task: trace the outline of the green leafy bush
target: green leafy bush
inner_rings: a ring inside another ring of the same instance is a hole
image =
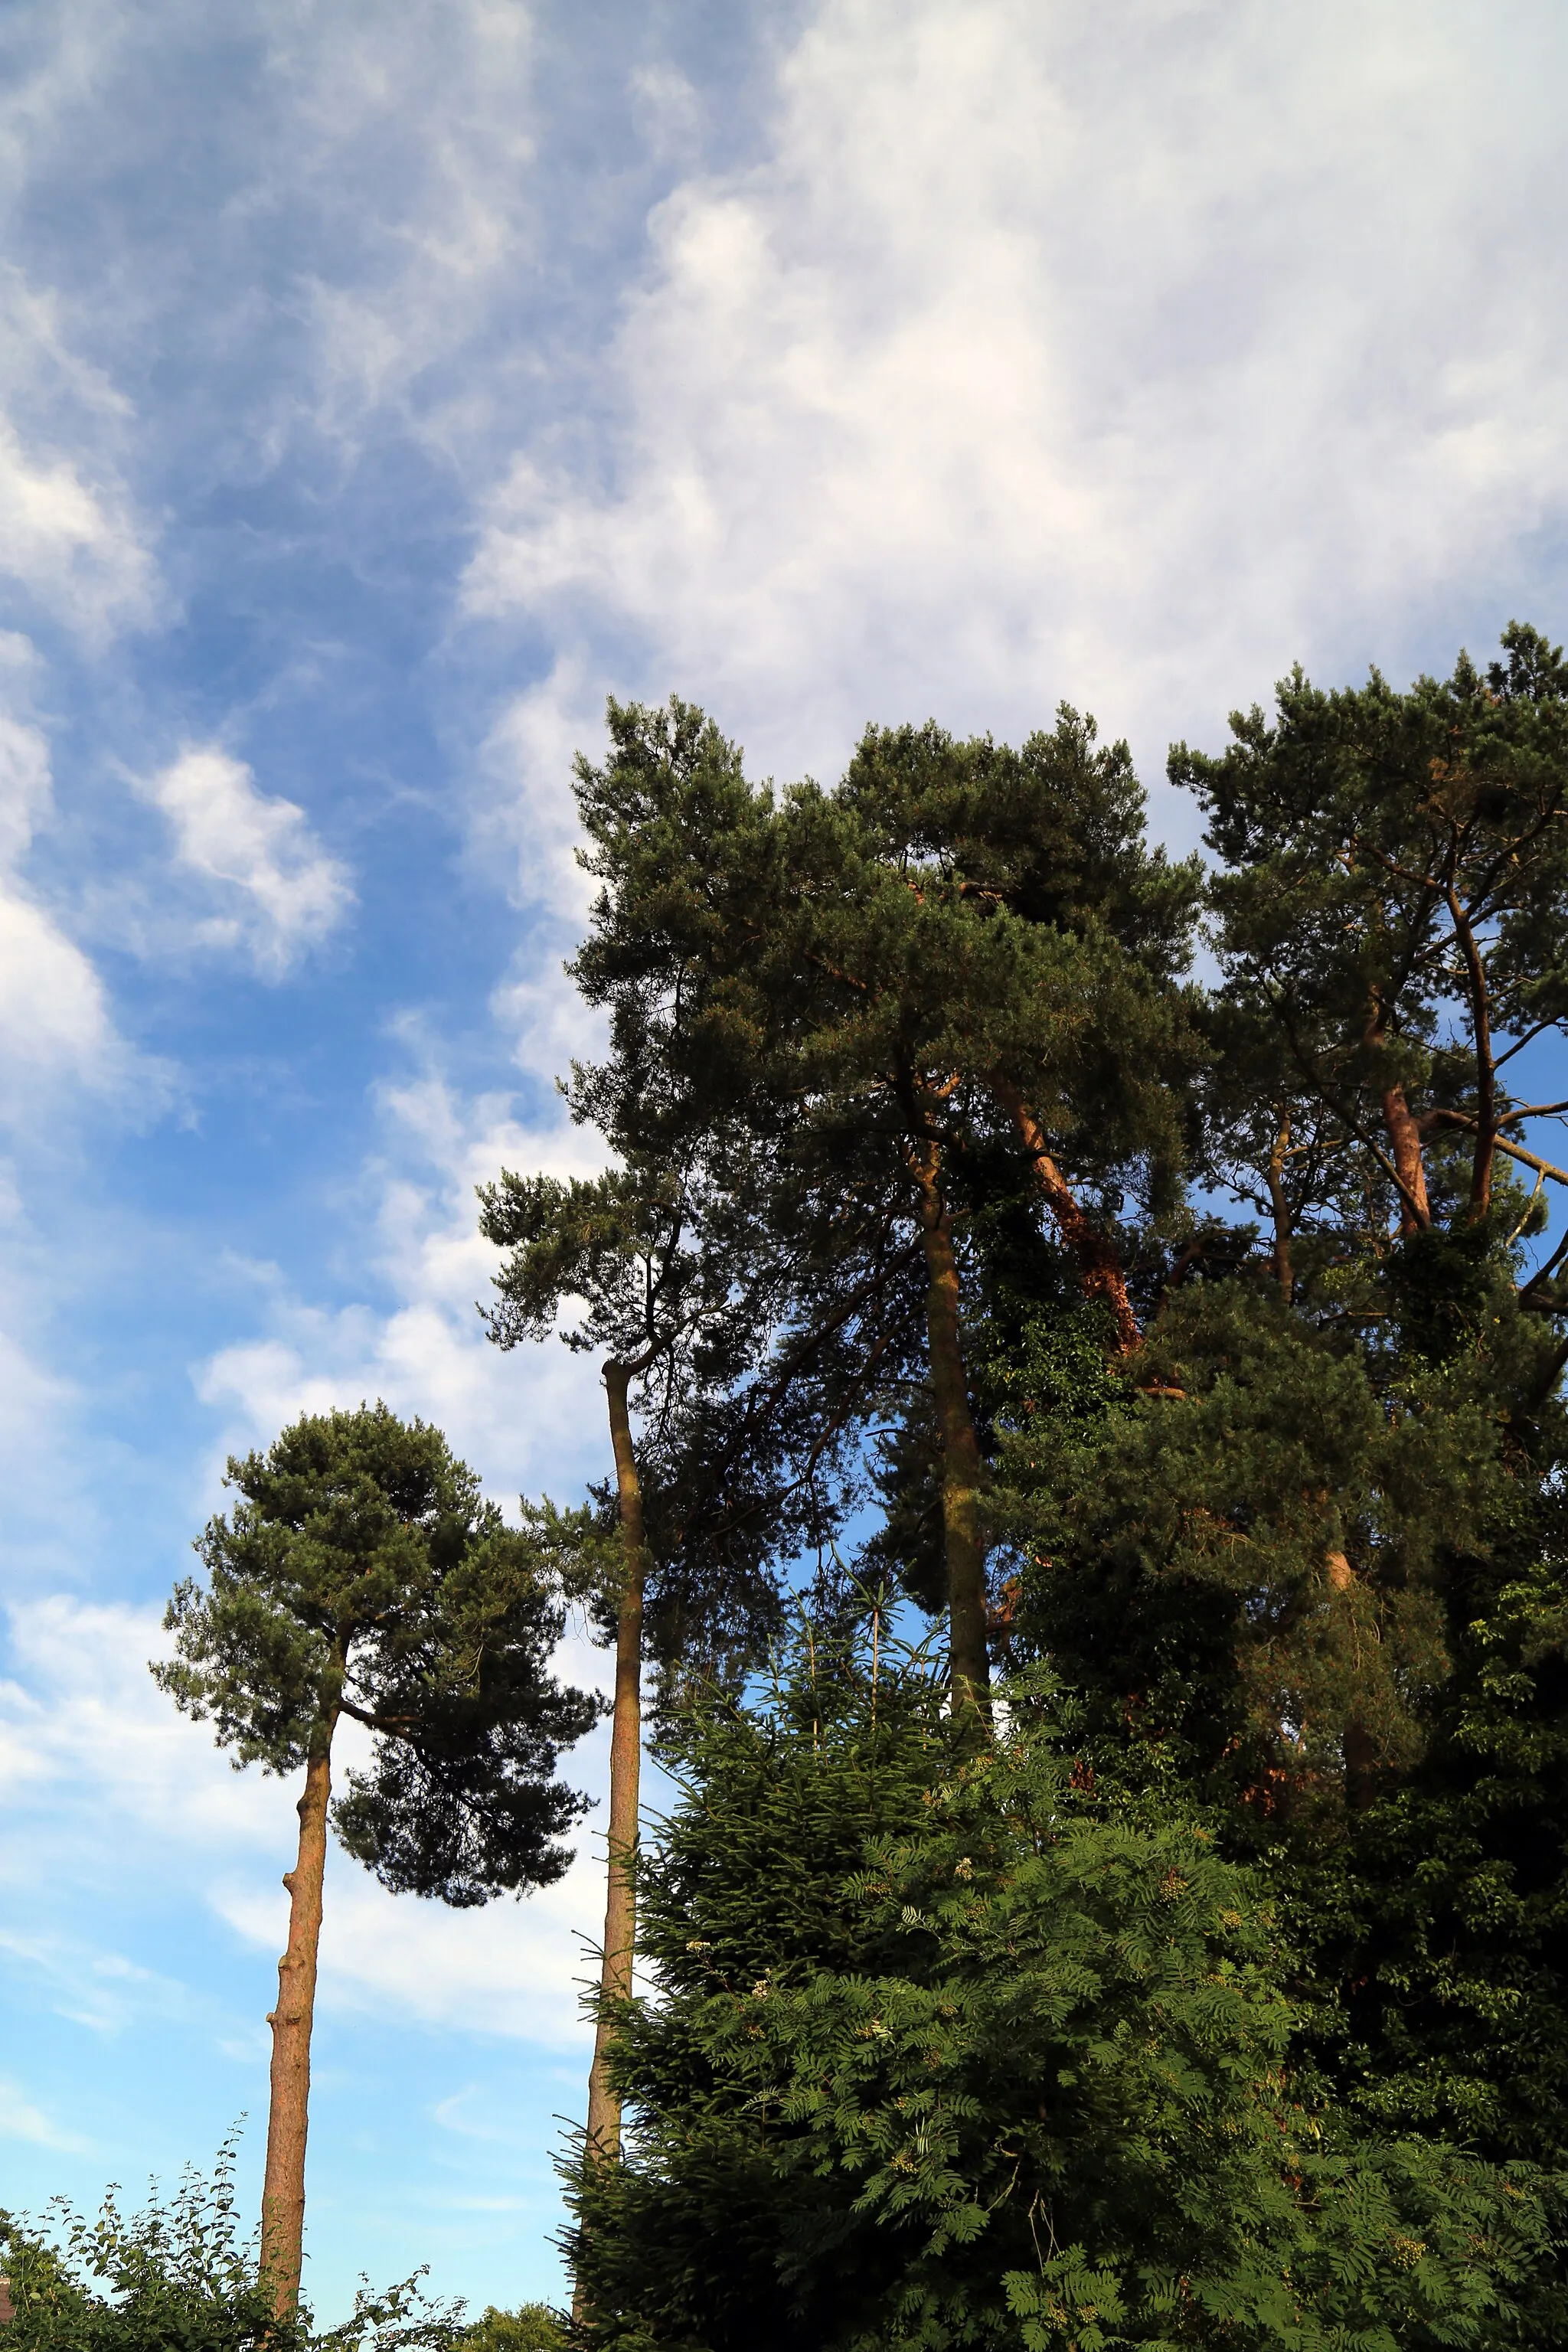
[[[1365,2125],[1306,2102],[1287,2063],[1295,2019],[1280,1987],[1279,1931],[1253,1874],[1220,1858],[1204,1824],[1090,1772],[1075,1758],[1072,1713],[1044,1675],[1014,1686],[994,1745],[955,1725],[921,1658],[828,1650],[811,1635],[762,1706],[711,1709],[684,1730],[673,1758],[688,1792],[641,1861],[642,1942],[658,1990],[624,2016],[615,2066],[635,2117],[625,2164],[591,2166],[572,2179],[584,2342],[635,2352],[870,2352],[968,2346],[1085,2352],[1201,2346],[1357,2352],[1548,2341],[1560,2318],[1548,2300],[1552,2183],[1529,2168],[1496,2169],[1438,2144],[1374,2138]]]
[[[188,2168],[172,2197],[153,2193],[142,2210],[128,2217],[110,2188],[96,2218],[89,2221],[62,2200],[54,2200],[47,2224],[0,2214],[0,2261],[8,2275],[15,2316],[5,2335],[5,2352],[251,2352],[251,2347],[276,2352],[448,2352],[458,2336],[457,2307],[433,2305],[423,2294],[418,2274],[378,2294],[361,2284],[350,2319],[331,2330],[317,2331],[307,2307],[280,2321],[259,2279],[256,2236],[242,2237],[235,2208],[233,2141],[225,2144],[210,2178]]]
[[[466,2352],[563,2352],[568,2340],[562,2316],[542,2302],[532,2302],[521,2306],[515,2311],[503,2311],[489,2305],[479,2318],[462,2330],[458,2340]]]

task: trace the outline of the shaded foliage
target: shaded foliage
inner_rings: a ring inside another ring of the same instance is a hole
[[[1185,2345],[1374,2346],[1526,2342],[1556,2308],[1542,2268],[1552,2230],[1550,2186],[1523,2168],[1506,2173],[1434,2144],[1382,2137],[1306,2096],[1288,2061],[1296,2018],[1279,1982],[1278,1928],[1262,1880],[1220,1857],[1211,1830],[1179,1806],[1088,1769],[1074,1709],[1038,1675],[1014,1687],[995,1745],[978,1753],[943,1708],[939,1677],[920,1658],[825,1643],[809,1628],[763,1705],[694,1717],[678,1745],[687,1793],[640,1864],[644,1948],[658,1990],[624,2024],[615,2063],[637,2119],[626,2164],[572,2178],[584,2343],[724,2352],[730,2347]]]

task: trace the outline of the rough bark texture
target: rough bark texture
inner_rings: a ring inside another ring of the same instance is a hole
[[[1385,1130],[1390,1141],[1392,1162],[1400,1184],[1400,1232],[1406,1235],[1429,1229],[1431,1222],[1419,1126],[1409,1107],[1403,1085],[1396,1080],[1382,1091],[1381,1102]],[[1380,991],[1374,990],[1364,1037],[1366,1045],[1381,1052],[1386,1042],[1390,1021],[1389,1006]]]
[[[616,1474],[626,1577],[617,1619],[615,1697],[611,1747],[606,1908],[601,1983],[606,2001],[625,2000],[631,1992],[635,1934],[635,1892],[629,1864],[637,1832],[640,1769],[640,1680],[643,1609],[647,1565],[641,1491],[630,1430],[627,1368],[612,1362],[605,1371]],[[605,2052],[615,2029],[607,2008],[599,2016],[589,2086],[587,2145],[592,2154],[614,2158],[620,2146],[621,2105],[606,2080]]]
[[[1390,1139],[1393,1161],[1401,1183],[1400,1228],[1404,1235],[1429,1229],[1431,1222],[1420,1133],[1402,1086],[1395,1084],[1384,1091],[1383,1107],[1385,1129]]]
[[[301,2266],[311,2032],[321,1928],[331,1780],[330,1753],[335,1717],[317,1726],[316,1750],[308,1761],[304,1790],[299,1801],[300,1835],[296,1866],[282,1879],[291,1896],[288,1947],[279,1964],[279,1986],[277,2007],[268,2019],[273,2034],[268,2140],[263,2191],[260,2263],[279,2318],[289,2316],[298,2302]]]
[[[1115,1249],[1081,1207],[1047,1147],[1045,1137],[1017,1088],[1004,1079],[994,1080],[994,1092],[1035,1163],[1040,1186],[1064,1243],[1078,1263],[1080,1286],[1086,1297],[1109,1306],[1115,1320],[1119,1353],[1129,1354],[1140,1345],[1142,1337]]]
[[[914,1164],[928,1277],[927,1307],[931,1374],[942,1439],[944,1548],[950,1605],[950,1663],[953,1709],[984,1715],[989,1692],[984,1538],[981,1524],[982,1464],[969,1402],[960,1332],[958,1276],[946,1203],[941,1191],[937,1154],[933,1146]]]
[[[1276,1273],[1287,1304],[1293,1300],[1293,1274],[1289,1210],[1283,1181],[1285,1159],[1289,1147],[1289,1122],[1282,1121],[1271,1150],[1268,1170],[1268,1180],[1274,1230],[1274,1257]]]

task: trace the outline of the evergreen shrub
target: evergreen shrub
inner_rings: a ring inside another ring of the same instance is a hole
[[[675,1734],[668,1759],[685,1792],[639,1859],[639,1938],[654,1989],[624,2012],[613,2047],[629,2123],[625,2160],[572,2168],[580,2342],[628,2352],[863,2352],[966,2346],[1088,2352],[1199,2345],[1355,2352],[1548,2341],[1562,2324],[1551,2284],[1555,2183],[1529,2167],[1496,2168],[1430,2140],[1377,2137],[1352,2115],[1311,2103],[1292,2074],[1285,1958],[1261,1877],[1220,1857],[1204,1821],[1091,1767],[1075,1741],[1075,1707],[1044,1672],[1005,1691],[992,1742],[947,1713],[942,1678],[918,1652],[890,1654],[879,1622],[837,1643],[808,1627],[760,1704],[699,1708]]]

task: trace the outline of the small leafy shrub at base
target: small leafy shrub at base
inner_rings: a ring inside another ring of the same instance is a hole
[[[361,2285],[351,2317],[338,2327],[319,2332],[304,2305],[288,2320],[276,2319],[259,2273],[256,2234],[242,2238],[234,2206],[232,2141],[221,2149],[211,2177],[188,2168],[174,2195],[161,2199],[155,2189],[142,2210],[127,2217],[110,2188],[95,2220],[87,2220],[63,2200],[54,2200],[47,2223],[0,2214],[0,2268],[8,2275],[15,2316],[2,2336],[5,2352],[449,2352],[461,2336],[457,2307],[434,2305],[424,2295],[418,2274],[379,2294]]]

